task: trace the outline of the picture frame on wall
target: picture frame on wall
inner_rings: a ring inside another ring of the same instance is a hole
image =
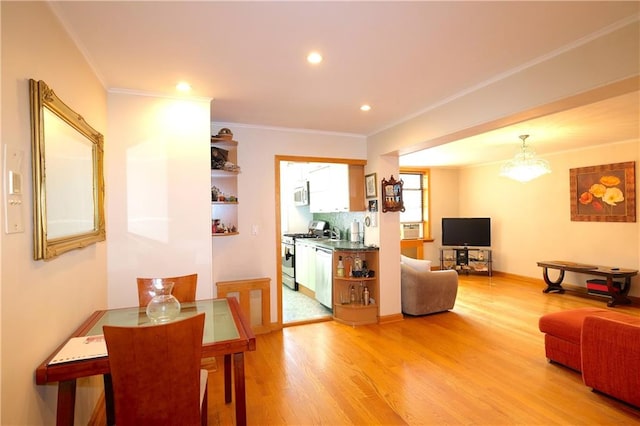
[[[365,194],[366,198],[373,198],[377,197],[376,172],[365,176]]]
[[[383,178],[381,182],[382,200],[382,213],[400,211],[401,213],[405,211],[403,200],[403,194],[402,192],[403,182],[400,178],[397,182],[392,175],[389,180]]]
[[[635,179],[635,162],[624,162],[611,164],[576,168],[570,169],[570,189],[571,199],[570,203],[571,221],[616,222],[636,222]]]

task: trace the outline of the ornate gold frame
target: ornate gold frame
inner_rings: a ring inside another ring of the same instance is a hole
[[[31,107],[32,158],[34,245],[34,260],[50,259],[70,250],[81,248],[106,239],[104,207],[104,197],[105,189],[103,171],[104,142],[103,135],[92,128],[83,118],[64,103],[45,82],[30,79],[29,83]],[[52,156],[52,149],[59,146],[82,153],[91,152],[73,159],[80,166],[72,168],[74,172],[87,169],[89,173],[78,178],[77,174],[65,174],[65,170],[70,171],[65,163],[59,164],[56,156]],[[47,202],[64,206],[63,216],[58,222],[52,222],[47,214]],[[50,162],[49,179],[53,176],[57,179],[55,186],[47,187],[47,161]],[[79,187],[88,189],[89,197],[83,198],[74,189]],[[57,132],[52,126],[54,122],[63,126],[63,132]],[[46,154],[45,142],[49,151],[49,159]]]

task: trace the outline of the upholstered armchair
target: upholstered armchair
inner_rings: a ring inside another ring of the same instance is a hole
[[[456,271],[448,270],[431,271],[431,261],[415,259],[401,255],[401,298],[402,312],[411,315],[422,315],[446,311],[453,308],[456,300],[458,284],[458,275]]]

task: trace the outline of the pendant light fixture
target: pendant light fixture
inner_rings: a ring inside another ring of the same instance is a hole
[[[521,151],[517,153],[513,159],[505,163],[501,168],[500,175],[522,182],[527,182],[540,176],[552,172],[548,161],[537,157],[532,149],[526,145],[526,140],[530,135],[522,135],[518,137],[522,140]]]

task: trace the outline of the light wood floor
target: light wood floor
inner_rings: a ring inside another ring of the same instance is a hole
[[[547,361],[544,354],[543,336],[538,329],[538,318],[546,313],[586,306],[607,307],[602,299],[591,299],[569,294],[542,294],[543,284],[504,278],[461,277],[456,305],[451,312],[422,317],[408,317],[403,321],[381,325],[350,327],[332,321],[292,327],[257,337],[257,350],[245,355],[248,424],[255,425],[342,425],[348,424],[475,425],[627,425],[640,423],[640,411],[589,389],[583,385],[580,374]],[[211,373],[209,385],[209,425],[228,425],[234,423],[233,404],[224,405],[222,370]],[[624,306],[613,309],[640,316],[639,308]]]

